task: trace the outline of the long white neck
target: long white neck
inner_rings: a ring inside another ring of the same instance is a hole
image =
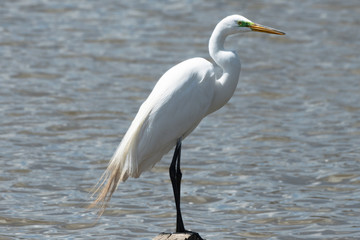
[[[215,88],[215,92],[213,101],[208,113],[209,114],[219,109],[229,101],[233,94],[235,90],[239,80],[239,76],[241,67],[240,60],[239,56],[233,51],[225,50],[224,47],[225,38],[232,33],[224,28],[221,21],[215,28],[210,38],[209,43],[209,51],[210,55],[216,63],[218,65],[222,68],[222,74],[220,78],[216,80]]]

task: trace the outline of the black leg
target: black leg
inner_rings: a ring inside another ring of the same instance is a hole
[[[177,214],[176,225],[176,232],[179,233],[185,233],[186,231],[183,223],[180,206],[180,189],[182,174],[180,168],[181,146],[181,139],[182,138],[178,139],[173,157],[169,170],[170,177],[172,184],[174,195]]]

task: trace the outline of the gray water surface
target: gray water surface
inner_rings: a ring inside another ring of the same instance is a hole
[[[161,232],[172,232],[175,227],[175,213],[171,186],[168,175],[171,152],[151,171],[120,185],[103,216],[98,219],[95,211],[86,209],[90,201],[89,192],[98,180],[140,105],[150,92],[159,77],[170,67],[183,60],[196,56],[209,58],[207,48],[208,39],[216,23],[224,17],[233,13],[241,14],[256,22],[277,28],[288,33],[284,36],[250,33],[232,37],[227,41],[227,48],[237,49],[242,59],[242,71],[238,88],[230,102],[219,111],[207,117],[183,143],[182,160],[183,177],[182,194],[183,217],[187,228],[198,232],[207,239],[360,239],[360,40],[360,5],[358,0],[251,1],[84,1],[7,0],[0,4],[0,239],[151,239]]]

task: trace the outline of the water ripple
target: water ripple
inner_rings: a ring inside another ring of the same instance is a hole
[[[239,11],[255,21],[281,29],[287,33],[286,37],[267,36],[254,33],[230,38],[226,47],[238,49],[242,60],[241,80],[232,100],[221,110],[206,118],[183,144],[183,162],[182,208],[186,227],[199,232],[208,239],[356,239],[360,237],[359,212],[360,157],[359,56],[355,50],[359,48],[358,15],[360,11],[357,1],[280,1],[269,3],[255,1],[199,2],[179,1],[175,2],[99,1],[58,1],[21,0],[0,2],[0,66],[2,70],[0,74],[0,173],[1,190],[0,199],[0,239],[150,239],[161,232],[174,230],[175,214],[171,185],[168,176],[168,167],[172,157],[170,153],[151,171],[120,185],[103,216],[98,218],[95,211],[88,210],[90,191],[97,181],[139,107],[163,72],[180,61],[195,56],[208,58],[207,44],[210,33],[219,19]]]

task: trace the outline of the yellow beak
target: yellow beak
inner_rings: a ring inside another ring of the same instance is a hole
[[[273,28],[268,27],[258,24],[254,23],[249,27],[253,30],[251,31],[263,32],[271,34],[285,35],[285,33],[280,31]]]

